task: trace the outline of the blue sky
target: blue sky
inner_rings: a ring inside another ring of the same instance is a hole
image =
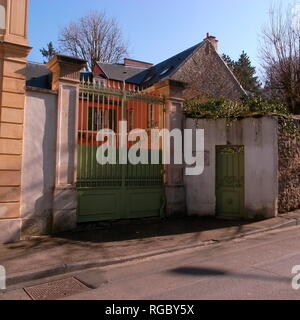
[[[53,0],[49,1],[39,0],[30,0],[29,40],[33,49],[29,57],[31,61],[43,61],[38,49],[45,46],[51,39],[55,44],[60,29],[68,23],[93,10],[104,10],[109,16],[117,18],[122,29],[125,39],[129,41],[130,57],[135,59],[157,63],[201,41],[208,31],[217,37],[220,42],[220,52],[229,54],[232,58],[236,59],[242,50],[246,51],[252,59],[254,65],[259,66],[257,54],[258,42],[258,37],[262,24],[268,19],[268,9],[273,0],[145,0]],[[281,0],[285,2],[289,0]]]

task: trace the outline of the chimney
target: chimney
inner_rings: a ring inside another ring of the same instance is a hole
[[[124,66],[132,67],[141,68],[147,69],[153,66],[153,64],[151,63],[146,62],[132,59],[126,58],[124,60]]]
[[[207,32],[207,37],[203,40],[209,40],[214,47],[217,52],[218,50],[218,42],[219,42],[216,38],[216,37],[211,35],[208,33]]]

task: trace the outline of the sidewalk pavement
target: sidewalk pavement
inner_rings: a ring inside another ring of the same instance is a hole
[[[54,236],[41,237],[12,244],[0,245],[0,264],[6,268],[8,287],[19,283],[86,269],[136,260],[165,253],[212,244],[220,241],[224,241],[274,229],[293,226],[300,224],[300,210],[288,214],[280,215],[279,217],[261,221],[233,221],[210,218],[190,217],[161,220],[134,221],[130,223],[119,223],[92,230],[84,229],[80,231],[64,233]]]

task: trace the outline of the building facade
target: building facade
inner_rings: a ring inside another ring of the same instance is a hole
[[[1,24],[0,29],[0,240],[12,240],[20,238],[21,219],[20,212],[22,163],[23,157],[23,129],[24,121],[26,66],[26,58],[30,51],[27,34],[28,4],[28,0],[15,1],[17,0],[1,0],[0,3]]]

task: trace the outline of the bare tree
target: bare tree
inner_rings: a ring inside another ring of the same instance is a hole
[[[300,19],[300,15],[296,5],[285,8],[281,5],[272,5],[269,12],[269,23],[262,28],[260,51],[261,64],[265,75],[266,87],[272,97],[281,98],[293,113],[300,114]]]
[[[108,63],[117,62],[121,60],[127,53],[128,48],[123,38],[121,30],[115,18],[108,18],[104,12],[93,12],[83,17],[77,22],[71,22],[67,27],[63,28],[59,37],[60,51],[79,57],[87,61],[89,69],[92,69],[96,61]]]

